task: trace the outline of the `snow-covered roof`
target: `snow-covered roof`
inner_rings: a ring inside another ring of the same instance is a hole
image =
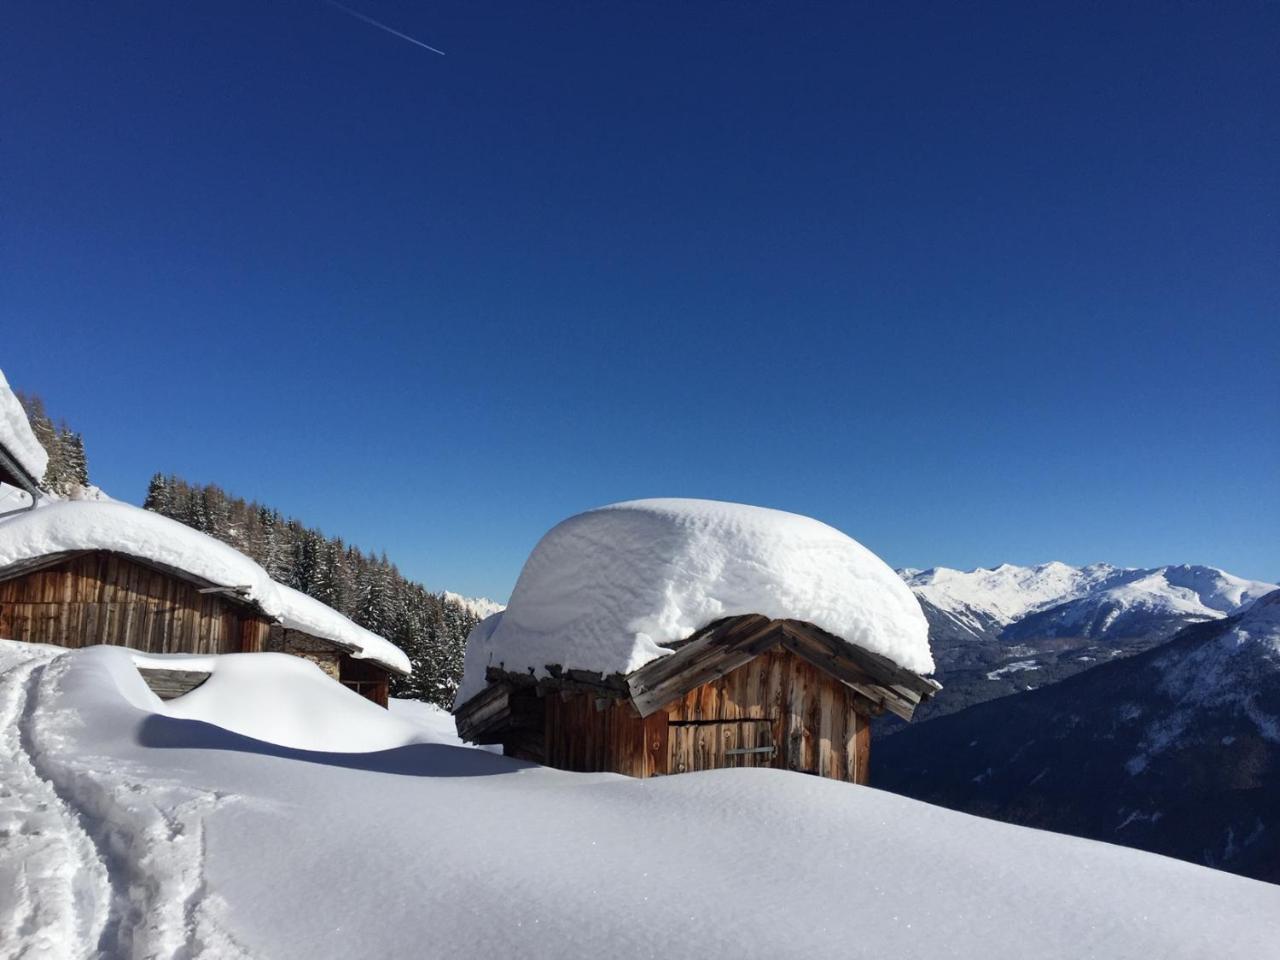
[[[48,455],[34,434],[21,404],[10,387],[2,371],[0,371],[0,445],[37,483],[42,479],[47,467]]]
[[[565,519],[542,538],[524,566],[506,610],[482,621],[469,636],[458,705],[484,690],[488,666],[544,675],[547,665],[625,675],[672,651],[667,647],[709,624],[727,616],[750,614],[806,621],[916,673],[933,672],[926,620],[912,592],[888,565],[847,535],[817,520],[781,511],[726,502],[683,499],[626,501]]]
[[[352,656],[374,660],[391,669],[406,674],[412,669],[406,655],[391,643],[355,623],[323,603],[271,579],[263,568],[231,546],[164,516],[117,501],[42,502],[36,509],[0,519],[0,570],[12,564],[62,552],[86,550],[108,550],[181,570],[219,586],[244,587],[247,599],[284,625],[349,647]]]

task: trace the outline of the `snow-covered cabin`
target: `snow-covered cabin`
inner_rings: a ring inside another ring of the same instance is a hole
[[[273,651],[297,654],[310,660],[335,679],[385,707],[391,673],[408,674],[411,665],[400,649],[316,600],[271,579],[262,567],[229,545],[168,518],[121,502],[108,501],[44,501],[34,509],[0,516],[0,638],[70,647],[111,644],[147,652],[198,654]],[[181,681],[162,676],[158,682],[180,684],[172,693],[182,692]]]
[[[618,772],[640,777],[734,766],[777,767],[863,784],[867,781],[871,718],[887,710],[909,720],[917,704],[937,691],[925,617],[909,588],[883,561],[840,531],[810,518],[758,507],[700,500],[643,500],[607,506],[567,519],[544,536],[525,564],[507,608],[479,623],[467,641],[463,679],[454,708],[460,735],[475,743],[501,743],[510,755],[569,770]]]

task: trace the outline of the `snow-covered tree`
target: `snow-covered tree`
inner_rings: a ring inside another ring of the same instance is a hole
[[[202,530],[247,553],[275,579],[311,595],[402,648],[414,666],[412,676],[392,678],[392,695],[424,699],[448,707],[459,680],[465,639],[477,619],[459,604],[404,577],[384,554],[375,555],[323,533],[262,504],[232,497],[214,485],[196,486],[174,475],[157,475],[150,481],[145,507]]]

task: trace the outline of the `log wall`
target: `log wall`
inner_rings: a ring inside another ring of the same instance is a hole
[[[260,651],[265,645],[270,622],[249,606],[217,593],[201,594],[196,584],[120,555],[100,551],[72,556],[56,564],[0,582],[0,638],[73,647],[110,643],[152,653],[219,653]]]

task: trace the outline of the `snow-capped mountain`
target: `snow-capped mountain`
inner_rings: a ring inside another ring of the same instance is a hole
[[[469,612],[480,619],[484,619],[493,614],[505,610],[505,604],[483,597],[470,598],[450,591],[445,591],[444,595],[446,599],[456,602]]]
[[[1107,663],[1053,685],[980,704],[886,738],[877,748],[872,784],[927,801],[1009,821],[1129,845],[1280,882],[1280,697],[1280,593],[1277,589],[1233,616],[1190,625],[1169,641],[1137,655]]]
[[[1079,568],[1055,561],[1034,567],[1021,567],[1006,563],[991,569],[980,568],[966,572],[943,567],[911,572],[899,571],[917,596],[975,631],[989,630],[993,625],[1006,626],[1029,613],[1084,594],[1113,574],[1117,569],[1104,563]]]
[[[1053,562],[1031,567],[1010,565],[964,572],[946,568],[898,571],[919,599],[930,625],[930,639],[944,691],[917,715],[917,721],[940,715],[992,698],[1060,680],[1109,658],[1137,653],[1168,639],[1188,624],[1221,619],[1239,611],[1277,586],[1241,578],[1216,568],[1199,565],[1174,565],[1148,569],[1116,567],[1102,562],[1081,567]]]
[[[1131,615],[1123,625],[1120,620],[1130,614],[1177,618],[1185,621],[1215,619],[1225,616],[1273,589],[1276,585],[1246,580],[1212,567],[1187,565],[1167,566],[1152,569],[1120,568],[1101,563],[1076,568],[1057,561],[1033,567],[1002,566],[965,572],[943,568],[901,573],[918,597],[975,634],[1037,618],[1032,634],[1057,636],[1100,637],[1104,635],[1133,635],[1122,631],[1145,628]]]

